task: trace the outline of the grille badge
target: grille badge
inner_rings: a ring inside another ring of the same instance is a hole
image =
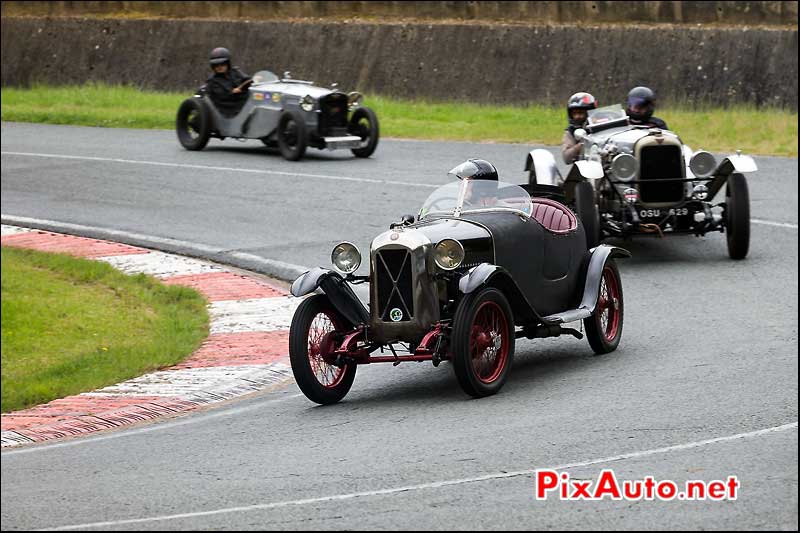
[[[402,320],[403,316],[403,311],[398,308],[393,308],[390,312],[390,318],[393,322],[397,322]]]

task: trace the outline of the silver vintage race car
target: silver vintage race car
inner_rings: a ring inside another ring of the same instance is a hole
[[[241,109],[235,116],[225,117],[215,106],[203,85],[192,98],[184,101],[179,108],[176,119],[176,129],[180,144],[188,150],[202,150],[211,138],[259,139],[267,146],[278,147],[285,158],[292,161],[300,160],[309,146],[320,149],[350,149],[356,157],[369,157],[376,149],[379,138],[378,119],[372,110],[361,105],[363,97],[358,91],[346,94],[337,90],[314,86],[311,82],[292,79],[287,71],[281,80],[274,73],[264,70],[255,74],[248,90],[249,96]]]
[[[586,129],[575,130],[575,138],[583,144],[580,158],[570,167],[566,178],[562,178],[551,153],[540,148],[528,153],[525,169],[529,174],[529,183],[563,187],[567,203],[573,207],[583,222],[586,231],[588,248],[595,247],[604,237],[629,237],[635,235],[693,234],[699,236],[712,232],[726,232],[729,257],[742,260],[748,254],[750,231],[749,192],[744,174],[758,170],[754,160],[737,152],[718,163],[712,154],[703,150],[692,151],[674,132],[645,126],[631,125],[621,105],[590,110]],[[720,203],[714,203],[714,198],[724,186],[726,194]]]

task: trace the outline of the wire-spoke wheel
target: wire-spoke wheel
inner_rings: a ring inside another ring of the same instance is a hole
[[[347,394],[351,387],[355,376],[356,364],[339,366],[335,364],[335,358],[331,355],[335,347],[335,337],[349,329],[349,324],[333,307],[325,294],[318,294],[305,299],[297,309],[292,321],[289,338],[290,360],[295,379],[302,392],[311,400],[320,404],[329,404],[338,402]]]
[[[750,207],[748,186],[745,176],[735,172],[728,179],[726,190],[726,207],[725,212],[727,243],[729,257],[733,259],[743,259],[748,255],[750,236]]]
[[[587,338],[593,350],[598,355],[608,353],[616,349],[620,341],[623,324],[624,309],[622,287],[619,271],[613,259],[609,259],[604,267],[601,279],[597,305],[594,314],[584,320]]]
[[[487,396],[498,392],[505,382],[513,359],[515,338],[513,314],[506,298],[498,289],[486,288],[476,293],[466,295],[457,308],[453,323],[452,344],[453,366],[458,380],[464,391],[475,397]]]

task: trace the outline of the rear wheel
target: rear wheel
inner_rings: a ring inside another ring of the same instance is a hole
[[[574,191],[576,211],[583,224],[586,236],[587,248],[591,249],[597,246],[600,242],[600,227],[599,212],[595,200],[595,192],[590,182],[584,181],[576,185]]]
[[[356,157],[366,158],[372,155],[377,146],[379,138],[379,123],[376,115],[371,109],[364,107],[360,107],[354,111],[349,122],[348,130],[351,134],[361,137],[363,147],[351,150]]]
[[[613,259],[608,259],[604,267],[601,279],[601,284],[597,303],[594,314],[584,320],[586,335],[591,347],[598,356],[615,350],[620,342],[623,324],[624,311],[622,285],[617,265]]]
[[[308,139],[308,134],[305,123],[302,116],[298,113],[293,111],[285,111],[280,118],[277,131],[278,145],[281,152],[284,158],[291,161],[296,161],[302,158],[307,147]]]
[[[349,329],[349,324],[334,308],[325,294],[318,294],[305,299],[296,310],[290,327],[289,340],[290,361],[295,380],[303,393],[312,401],[324,405],[338,402],[350,391],[356,372],[356,364],[340,366],[334,365],[330,353],[333,349],[334,333],[343,333]]]
[[[749,193],[746,179],[743,174],[735,173],[728,178],[726,190],[726,229],[728,253],[731,259],[742,259],[746,257],[749,251],[750,231],[750,216]]]
[[[211,132],[211,115],[204,102],[199,98],[189,98],[183,102],[179,108],[176,118],[176,132],[180,143],[185,149],[194,151],[203,149],[207,144],[209,140]]]
[[[452,342],[452,356],[454,370],[459,383],[465,392],[475,397],[483,397],[497,393],[504,384],[513,361],[515,342],[514,320],[510,306],[502,292],[493,288],[485,288],[475,293],[467,294],[457,308],[453,321]]]

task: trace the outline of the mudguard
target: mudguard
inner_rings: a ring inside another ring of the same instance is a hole
[[[531,323],[538,320],[538,315],[527,299],[506,270],[499,266],[487,263],[482,263],[468,271],[459,281],[459,291],[464,294],[468,294],[483,286],[491,286],[500,289],[508,300],[514,314],[515,322],[519,324]]]
[[[544,149],[534,149],[528,154],[524,170],[529,172],[529,184],[551,185],[558,186],[562,182],[562,178],[558,169],[554,156],[548,151]]]
[[[580,160],[575,162],[569,172],[568,179],[574,180],[579,178],[594,180],[599,179],[604,177],[604,171],[601,163],[596,161]]]
[[[353,291],[344,278],[337,272],[318,267],[303,274],[293,282],[290,291],[292,295],[297,297],[304,296],[320,289],[327,295],[335,309],[353,325],[368,323],[369,319],[369,312]]]
[[[708,199],[711,201],[727,181],[728,177],[733,173],[746,173],[758,171],[757,165],[752,157],[738,154],[731,155],[722,160],[714,173],[714,180],[708,186]]]
[[[609,258],[614,257],[626,258],[631,257],[631,253],[623,248],[602,244],[589,251],[591,255],[587,269],[583,295],[581,301],[579,308],[593,313],[597,304],[601,285],[602,273]]]

